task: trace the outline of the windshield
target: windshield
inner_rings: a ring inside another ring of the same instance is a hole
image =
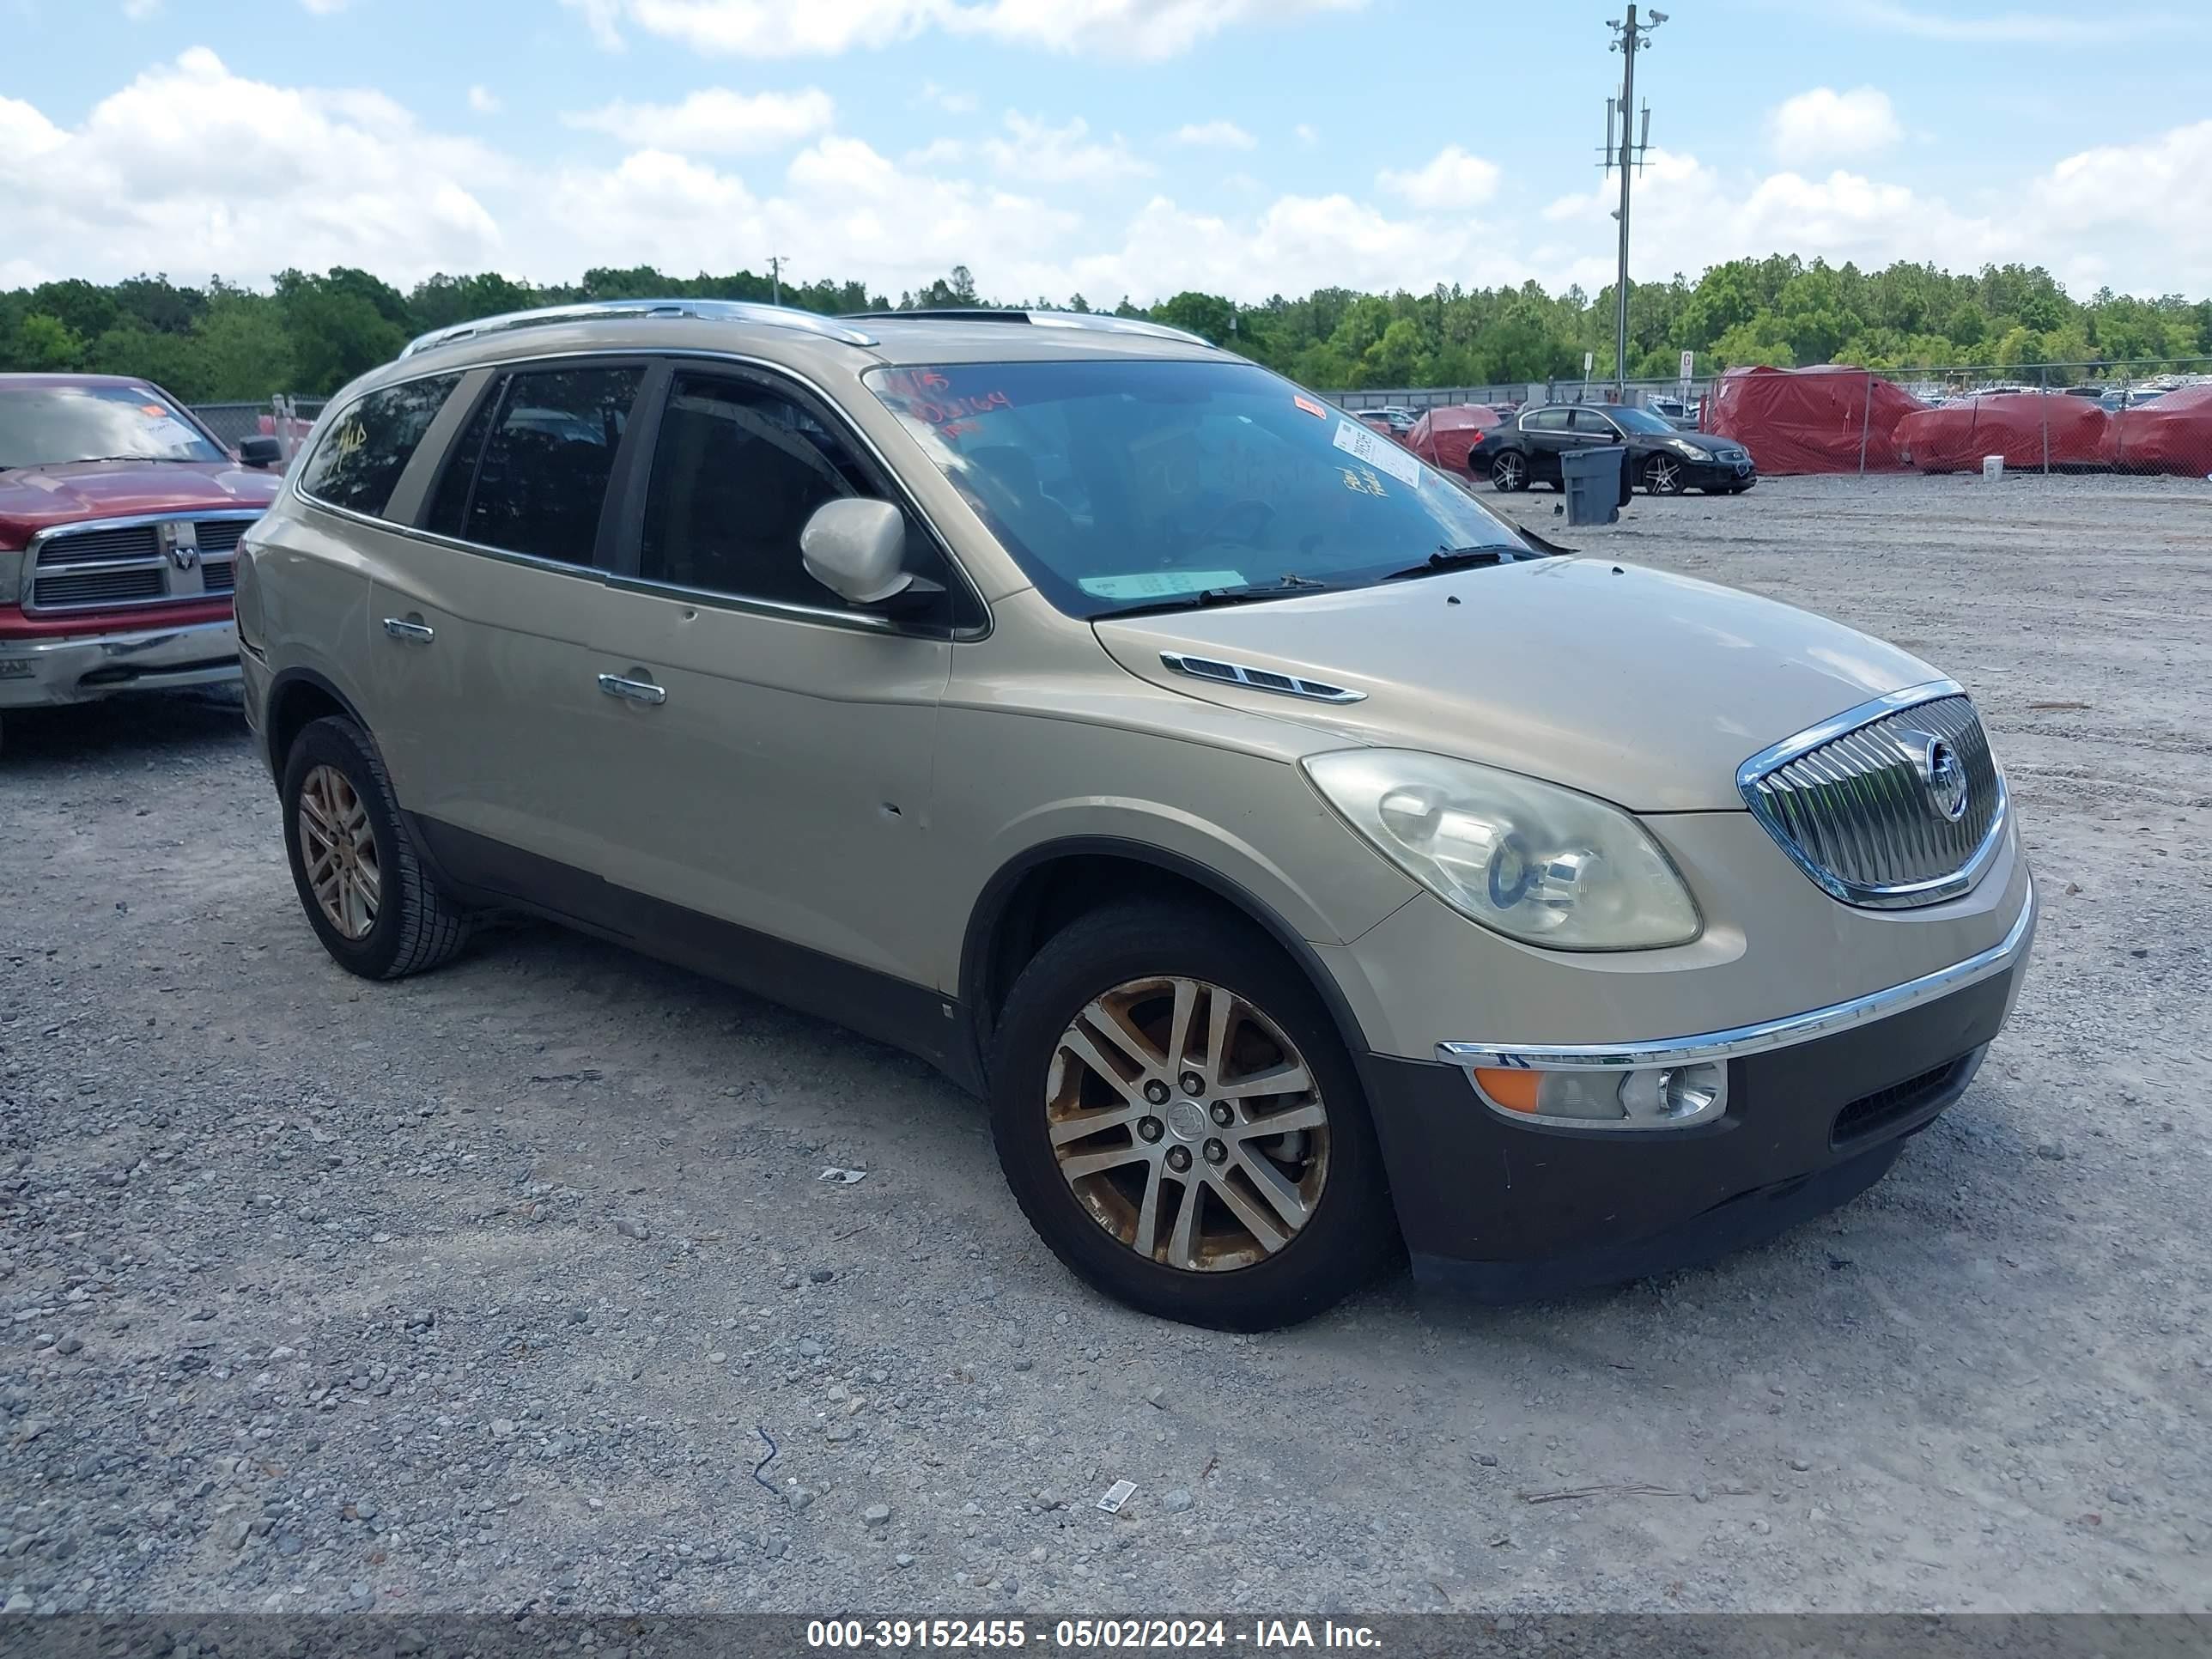
[[[1618,424],[1628,431],[1673,435],[1676,430],[1665,419],[1646,409],[1617,407],[1607,411]]]
[[[872,370],[870,388],[902,420],[1048,599],[1066,613],[1087,618],[1218,590],[1362,586],[1447,551],[1496,548],[1507,558],[1538,556],[1453,481],[1385,437],[1255,366],[1235,362],[1066,361]]]
[[[0,390],[0,470],[97,459],[124,459],[222,463],[228,458],[165,396],[145,385],[110,385],[81,386],[43,386]]]

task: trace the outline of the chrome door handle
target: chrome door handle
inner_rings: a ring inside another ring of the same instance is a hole
[[[396,639],[412,643],[428,643],[434,639],[434,630],[428,625],[397,617],[385,617],[382,624],[387,635]]]
[[[667,694],[664,688],[649,681],[637,680],[605,673],[598,676],[599,689],[605,694],[657,707],[665,702]]]

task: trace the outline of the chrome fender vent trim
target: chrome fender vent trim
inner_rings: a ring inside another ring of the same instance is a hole
[[[1169,670],[1196,678],[1334,704],[1346,704],[1364,700],[1366,693],[1303,678],[1224,661],[1170,652],[1161,652],[1160,659]]]

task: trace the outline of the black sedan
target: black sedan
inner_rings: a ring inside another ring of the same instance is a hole
[[[1734,440],[1676,428],[1658,415],[1640,408],[1610,403],[1532,406],[1489,435],[1480,452],[1488,460],[1492,486],[1501,491],[1522,489],[1537,482],[1561,485],[1560,455],[1569,450],[1601,445],[1626,446],[1636,483],[1652,493],[1678,494],[1690,487],[1712,493],[1740,494],[1756,483],[1756,469],[1747,449]]]

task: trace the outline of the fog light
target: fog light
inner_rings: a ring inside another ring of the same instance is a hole
[[[1592,1127],[1668,1128],[1686,1127],[1716,1119],[1726,1111],[1726,1065],[1714,1063],[1622,1072],[1608,1068],[1546,1070],[1498,1067],[1473,1067],[1472,1077],[1486,1103],[1516,1115]]]
[[[1676,1127],[1717,1116],[1725,1106],[1726,1073],[1724,1065],[1715,1063],[1672,1068],[1631,1072],[1620,1083],[1619,1097],[1626,1116],[1634,1121]]]

